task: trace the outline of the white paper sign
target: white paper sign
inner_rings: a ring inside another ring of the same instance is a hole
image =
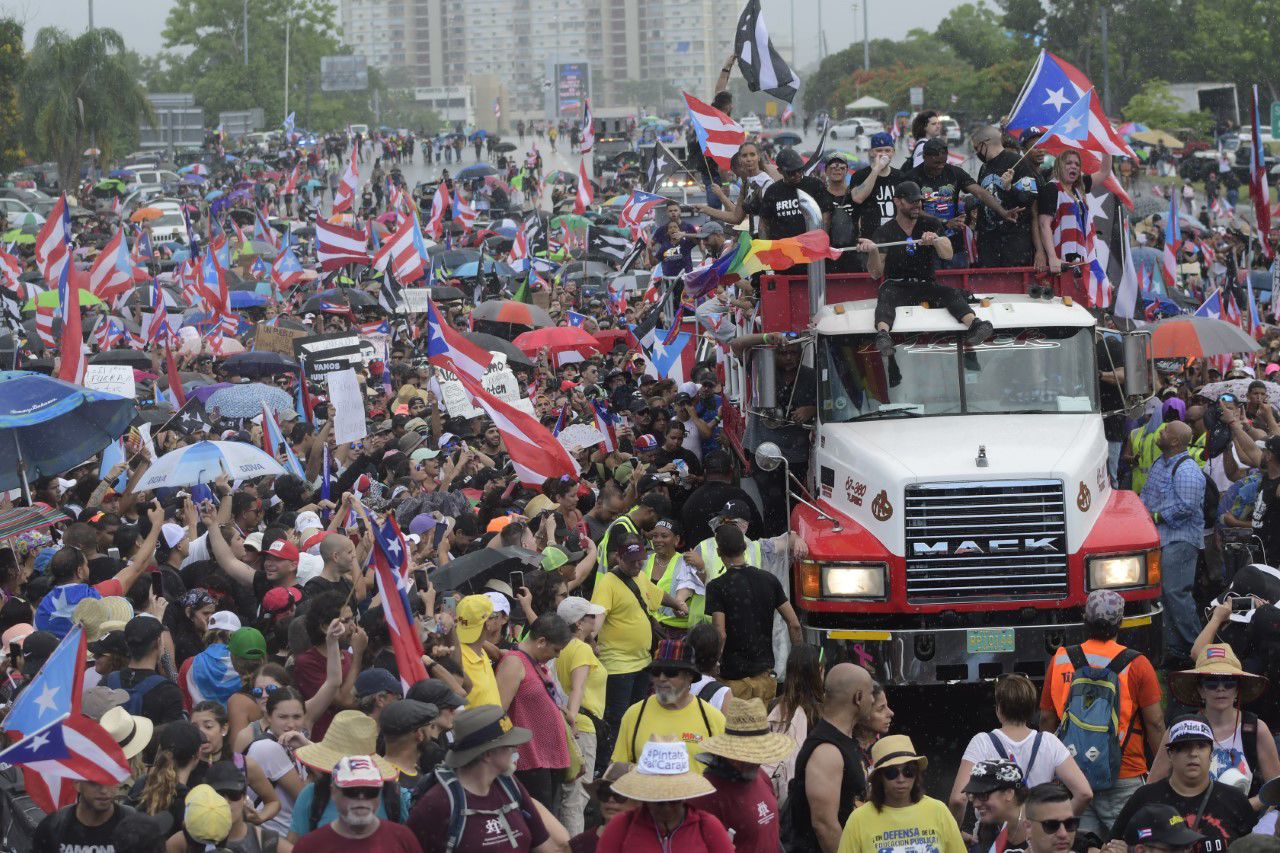
[[[403,288],[400,293],[407,312],[413,314],[426,313],[429,309],[429,301],[432,293],[430,288]]]
[[[367,436],[367,426],[363,401],[358,380],[353,369],[348,368],[325,374],[329,395],[329,400],[334,427],[334,438],[337,443],[342,444],[360,440]]]
[[[104,392],[131,399],[136,397],[136,385],[134,377],[133,368],[127,365],[87,365],[84,380],[84,386],[90,389]]]

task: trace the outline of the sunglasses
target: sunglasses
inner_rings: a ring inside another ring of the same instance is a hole
[[[686,670],[679,668],[663,668],[655,668],[651,669],[651,673],[654,677],[669,678],[675,678],[686,673]]]
[[[261,698],[264,696],[269,696],[280,689],[280,685],[269,685],[265,687],[254,687],[250,690],[250,694],[255,698]]]
[[[1064,828],[1068,833],[1072,833],[1076,831],[1080,822],[1079,818],[1074,816],[1069,818],[1061,820],[1057,819],[1050,819],[1035,821],[1032,822],[1038,823],[1044,832],[1051,835],[1056,834],[1060,828]]]
[[[1208,690],[1220,689],[1225,690],[1238,689],[1239,679],[1235,677],[1206,677],[1201,679],[1201,685]]]
[[[885,780],[892,781],[898,779],[900,775],[906,779],[914,779],[918,774],[918,767],[913,763],[896,765],[885,768],[879,771]]]
[[[626,802],[627,798],[614,792],[611,786],[607,785],[602,785],[597,790],[597,799],[601,802]]]
[[[345,797],[350,799],[371,800],[377,799],[381,793],[381,788],[367,787],[354,787],[340,789]]]

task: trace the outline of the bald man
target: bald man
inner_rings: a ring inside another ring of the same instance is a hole
[[[872,678],[864,668],[850,663],[839,663],[827,673],[821,718],[811,730],[798,752],[782,820],[784,849],[837,853],[844,824],[859,799],[865,799],[867,783],[863,769],[860,746],[854,736],[855,724],[872,708]],[[832,782],[837,779],[842,780],[838,789]]]
[[[1190,650],[1201,628],[1192,594],[1196,566],[1203,543],[1205,526],[1204,507],[1206,484],[1204,476],[1196,462],[1187,452],[1193,436],[1192,428],[1182,421],[1169,421],[1156,439],[1161,455],[1152,466],[1141,494],[1142,501],[1151,514],[1159,534],[1162,548],[1162,601],[1165,611],[1164,630],[1165,667],[1190,665]]]
[[[1039,229],[1033,226],[1037,221],[1040,179],[1036,168],[1016,151],[1004,148],[1001,130],[994,126],[984,126],[975,131],[971,138],[974,154],[983,163],[977,175],[978,185],[1000,201],[1006,210],[1018,213],[1012,220],[1006,220],[988,208],[979,208],[977,222],[977,266],[993,268],[1037,265],[1037,269],[1047,269],[1047,258],[1040,245]]]

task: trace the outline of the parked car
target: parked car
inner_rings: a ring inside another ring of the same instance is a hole
[[[876,119],[868,117],[848,117],[832,126],[829,132],[830,138],[834,140],[843,139],[854,139],[860,136],[870,136],[885,130],[883,123]]]
[[[146,206],[153,207],[162,211],[162,215],[149,221],[147,226],[151,236],[152,245],[173,244],[185,246],[187,242],[186,221],[183,215],[181,203],[173,199],[159,199],[150,201]]]
[[[763,126],[759,117],[753,113],[742,117],[739,122],[745,132],[752,134],[758,134],[763,130]]]
[[[38,190],[16,187],[5,187],[0,189],[0,198],[16,199],[21,202],[32,211],[46,216],[56,203],[56,198]]]
[[[959,122],[947,115],[940,115],[939,120],[942,126],[943,134],[945,139],[949,145],[955,145],[960,144],[963,140],[963,135]]]

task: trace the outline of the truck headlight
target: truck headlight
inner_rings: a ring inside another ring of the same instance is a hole
[[[1109,589],[1146,586],[1147,582],[1146,554],[1131,554],[1090,558],[1088,561],[1089,589]]]
[[[884,599],[886,590],[886,564],[871,564],[858,566],[840,565],[823,566],[821,590],[824,597]]]

